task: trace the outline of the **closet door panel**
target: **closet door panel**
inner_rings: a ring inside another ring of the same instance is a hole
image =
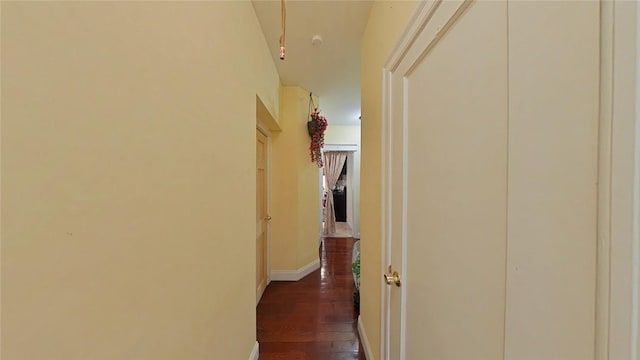
[[[578,360],[593,359],[594,343],[596,267],[597,183],[597,142],[599,90],[599,3],[594,1],[576,2],[553,2],[509,2],[509,100],[508,223],[505,356],[507,360]]]

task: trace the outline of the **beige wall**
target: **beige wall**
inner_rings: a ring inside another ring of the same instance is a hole
[[[325,144],[332,145],[357,145],[357,150],[352,154],[353,168],[353,174],[351,175],[352,189],[347,189],[349,201],[347,205],[348,218],[347,220],[351,223],[353,232],[355,237],[359,238],[359,216],[360,206],[359,202],[360,184],[361,141],[361,127],[358,125],[329,125],[325,134]]]
[[[272,147],[271,239],[271,271],[294,271],[318,259],[319,231],[318,225],[319,213],[319,197],[318,166],[310,161],[309,150],[309,139],[306,123],[309,105],[309,91],[295,86],[284,86],[281,92],[281,114],[279,124],[282,132],[273,132]],[[318,98],[313,101],[318,105]]]
[[[361,137],[360,135],[361,127],[358,125],[329,125],[325,133],[325,144],[354,144],[359,145]]]
[[[374,358],[379,360],[380,338],[380,291],[381,283],[380,260],[381,239],[380,228],[381,215],[380,211],[381,205],[380,173],[381,169],[381,84],[382,68],[389,55],[415,8],[417,1],[376,1],[372,6],[369,19],[362,40],[361,72],[362,86],[362,119],[361,123],[362,139],[361,178],[367,180],[360,183],[360,231],[362,240],[361,245],[361,319],[372,348]]]
[[[247,359],[255,342],[255,224],[252,215],[255,211],[255,137],[256,93],[274,115],[278,113],[278,76],[250,2],[148,3],[141,2],[61,3],[2,3],[2,221],[2,359]]]

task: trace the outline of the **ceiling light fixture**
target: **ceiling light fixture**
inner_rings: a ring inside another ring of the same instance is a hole
[[[312,46],[317,47],[321,46],[323,44],[323,40],[321,36],[319,35],[314,35],[311,40]]]
[[[281,35],[279,40],[280,48],[280,59],[283,60],[285,59],[285,46],[286,24],[286,7],[285,0],[281,0]]]

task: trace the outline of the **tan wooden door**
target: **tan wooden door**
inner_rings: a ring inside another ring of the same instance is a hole
[[[266,287],[268,279],[267,260],[267,247],[268,225],[269,218],[267,206],[267,181],[268,177],[267,170],[267,137],[257,129],[256,136],[256,292],[257,302],[259,301]]]
[[[577,360],[594,358],[597,163],[599,23],[597,2],[428,1],[420,5],[405,35],[385,66],[383,85],[383,234],[385,273],[383,297],[382,360],[463,360],[467,359],[516,360],[556,359]]]

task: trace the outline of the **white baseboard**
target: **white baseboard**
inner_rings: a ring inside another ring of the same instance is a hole
[[[358,331],[363,349],[364,349],[366,359],[369,360],[374,360],[373,354],[371,348],[371,346],[366,333],[364,329],[364,327],[362,323],[361,316],[359,316],[358,319]]]
[[[256,294],[256,307],[260,301],[262,296],[268,285],[268,281],[266,284],[263,284],[259,285]]]
[[[271,272],[271,281],[297,281],[303,278],[320,267],[320,262],[318,258],[312,262],[294,271],[283,271],[275,270]]]
[[[259,358],[259,343],[256,341],[254,345],[253,349],[249,357],[249,360],[258,360]]]

